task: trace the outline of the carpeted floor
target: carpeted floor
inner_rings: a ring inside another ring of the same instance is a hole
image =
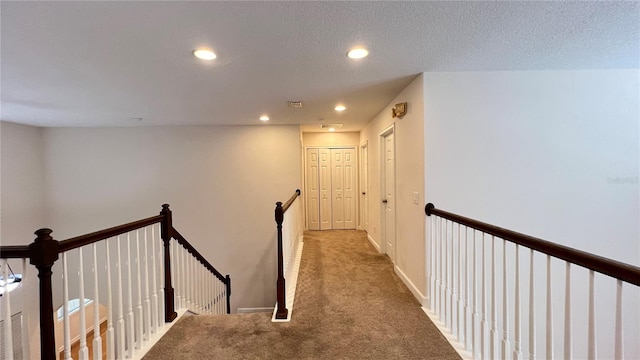
[[[458,355],[423,312],[415,298],[395,274],[390,260],[373,248],[362,231],[335,230],[305,232],[304,248],[291,323],[271,323],[270,313],[217,316],[197,316],[183,317],[143,359],[460,359]]]

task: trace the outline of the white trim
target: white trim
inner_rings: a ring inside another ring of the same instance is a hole
[[[380,254],[382,252],[380,247],[368,233],[367,236],[367,237],[369,241]]]
[[[427,306],[427,299],[419,290],[402,270],[396,265],[394,268],[395,272],[409,289],[417,300],[418,300],[421,306]]]
[[[367,204],[363,204],[362,197],[362,193],[364,190],[362,187],[363,171],[362,173],[363,162],[362,153],[364,149],[368,149],[368,140],[366,140],[358,146],[358,152],[358,198],[358,229],[368,231],[364,225],[364,216],[365,212],[363,207]]]
[[[394,147],[393,151],[394,161],[394,166],[393,170],[394,176],[394,184],[393,195],[395,199],[397,196],[396,187],[397,189],[396,178],[396,163],[397,165],[395,138],[395,120],[393,123],[379,133],[378,141],[379,143],[378,153],[379,157],[379,172],[380,180],[378,205],[380,217],[380,236],[381,240],[380,244],[381,252],[388,255],[387,250],[386,227],[386,206],[382,206],[382,201],[384,197],[385,189],[385,137],[392,134],[394,135]],[[397,211],[397,205],[393,207],[394,217],[396,217],[396,224],[397,222]],[[394,258],[389,257],[395,266],[396,258],[395,247],[394,250]],[[397,232],[396,232],[394,242],[394,248],[397,244]],[[397,226],[394,225],[394,230],[397,231]]]
[[[259,307],[255,308],[238,308],[237,311],[238,314],[257,313],[271,312],[273,311],[273,307]]]
[[[473,359],[473,356],[471,352],[465,350],[464,347],[465,345],[461,343],[456,340],[454,335],[450,332],[438,318],[435,314],[431,313],[426,307],[422,307],[422,309],[429,318],[454,349],[458,353],[462,359],[467,360]]]
[[[300,265],[304,243],[302,241],[298,247],[295,256],[293,260],[294,261],[290,278],[286,282],[286,300],[288,312],[286,319],[276,319],[277,305],[277,301],[273,309],[272,322],[290,322],[293,310],[296,288],[299,272]]]

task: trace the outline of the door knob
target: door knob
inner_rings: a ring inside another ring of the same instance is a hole
[[[366,192],[362,192],[362,195],[366,195]]]
[[[389,200],[385,199],[381,201],[385,204],[389,203],[388,202],[388,201]]]

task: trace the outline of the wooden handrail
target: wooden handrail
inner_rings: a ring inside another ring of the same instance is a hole
[[[30,258],[30,251],[28,245],[18,245],[16,246],[2,246],[0,249],[0,258],[8,259],[9,258]]]
[[[226,283],[226,277],[223,275],[200,254],[175,228],[173,230],[172,237],[177,240],[180,245],[181,245],[190,253],[206,268],[213,274],[222,282]]]
[[[432,203],[428,203],[425,207],[425,212],[428,217],[433,214],[441,217],[492,235],[545,254],[549,255],[603,274],[635,285],[640,287],[640,267],[635,266],[603,257],[548,241],[492,225],[479,221],[435,208]]]
[[[60,241],[59,249],[60,253],[84,246],[99,241],[113,237],[148,226],[155,223],[160,223],[165,219],[165,215],[157,215],[155,216],[121,225],[98,231],[89,234],[83,235]]]
[[[284,205],[282,205],[283,211],[284,214],[299,195],[300,197],[301,192],[300,189],[297,189],[294,193]]]

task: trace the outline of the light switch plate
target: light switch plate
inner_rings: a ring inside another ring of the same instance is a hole
[[[414,204],[419,204],[419,192],[413,192],[413,200]]]

